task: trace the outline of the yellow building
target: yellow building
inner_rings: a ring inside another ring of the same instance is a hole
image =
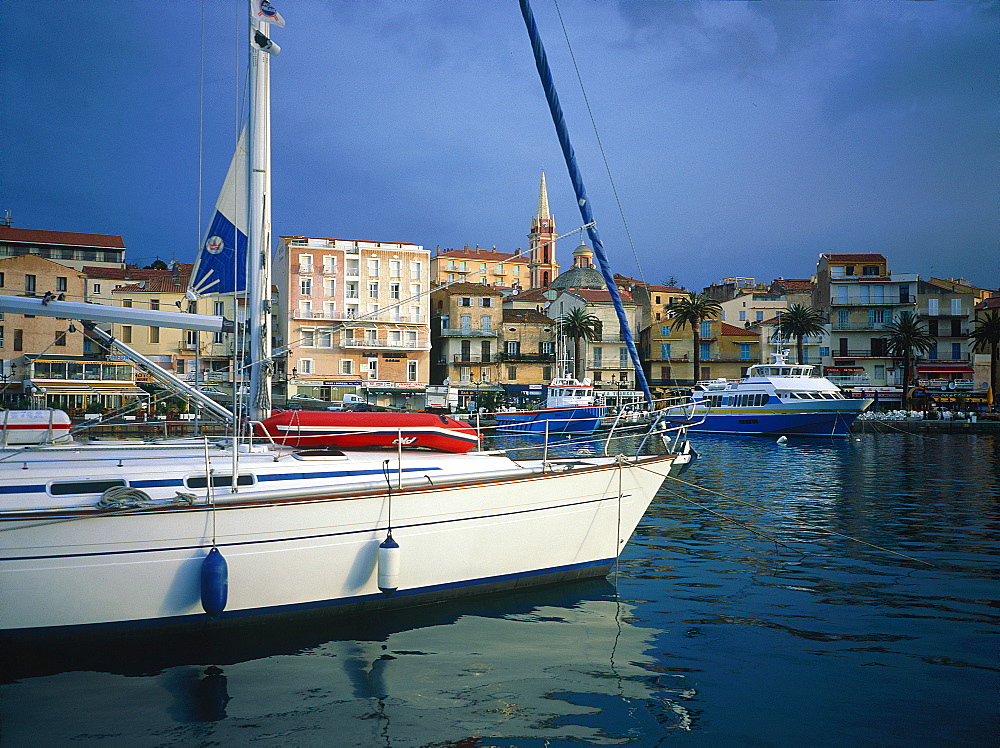
[[[464,249],[440,251],[430,261],[432,279],[435,287],[454,282],[465,282],[504,288],[527,288],[529,284],[529,254],[499,252],[494,250],[470,249],[467,244]]]

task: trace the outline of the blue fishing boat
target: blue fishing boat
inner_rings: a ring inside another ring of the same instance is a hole
[[[803,364],[789,364],[785,352],[776,352],[772,363],[752,366],[743,379],[733,381],[722,378],[698,383],[692,393],[693,419],[689,426],[690,431],[761,435],[768,434],[843,437],[860,414],[872,404],[873,400],[849,398],[830,380],[813,374],[814,366]]]
[[[570,378],[555,378],[548,387],[545,408],[527,411],[498,412],[496,416],[498,430],[504,432],[537,433],[562,433],[593,434],[609,411],[596,394],[589,380],[580,381]]]

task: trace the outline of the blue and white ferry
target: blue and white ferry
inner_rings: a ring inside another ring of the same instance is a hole
[[[545,408],[527,411],[498,412],[496,416],[498,432],[538,433],[569,433],[592,434],[602,422],[609,409],[597,395],[589,378],[582,381],[558,376],[548,385]]]
[[[738,434],[763,434],[842,437],[860,414],[872,404],[873,400],[849,398],[829,379],[814,375],[812,365],[787,363],[787,352],[777,352],[773,363],[751,366],[746,377],[739,380],[719,379],[699,382],[692,393],[693,421],[689,428],[693,431]]]

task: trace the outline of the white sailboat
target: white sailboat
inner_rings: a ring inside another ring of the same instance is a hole
[[[246,136],[238,149],[252,160],[241,178],[226,180],[229,190],[244,182],[249,198],[244,216],[233,218],[229,235],[212,224],[194,282],[201,292],[225,286],[211,262],[240,247],[240,222],[246,226],[250,397],[247,418],[240,418],[92,325],[93,333],[219,418],[231,419],[233,437],[156,443],[49,440],[53,430],[40,430],[37,445],[3,445],[0,456],[0,635],[9,636],[113,627],[217,626],[251,617],[323,608],[346,612],[427,602],[456,596],[607,574],[679,455],[597,457],[566,460],[520,460],[498,452],[437,453],[406,448],[402,432],[393,450],[296,448],[253,437],[245,427],[270,415],[270,361],[267,298],[270,246],[270,158],[268,116],[269,23],[255,18],[251,30],[252,105]],[[225,319],[176,313],[0,296],[0,310],[87,320],[120,321],[214,331],[233,329]]]

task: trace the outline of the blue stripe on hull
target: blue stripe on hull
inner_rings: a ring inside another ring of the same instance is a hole
[[[744,413],[733,415],[706,415],[704,423],[689,427],[691,431],[713,433],[748,434],[788,434],[806,436],[846,436],[848,429],[858,416],[860,412],[812,412],[810,413]]]

